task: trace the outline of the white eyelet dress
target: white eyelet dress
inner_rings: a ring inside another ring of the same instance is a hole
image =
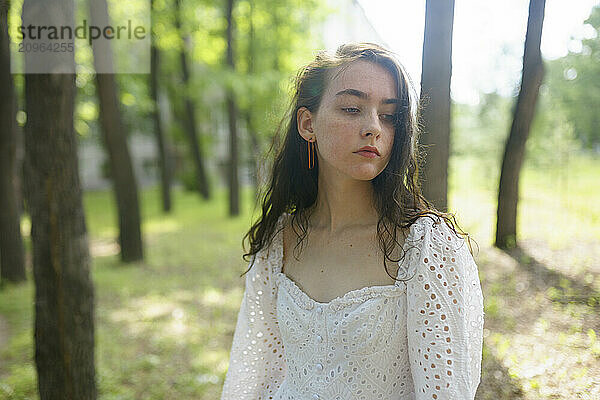
[[[413,277],[407,282],[398,281],[392,285],[367,287],[351,291],[326,303],[315,302],[282,272],[283,244],[283,220],[287,213],[278,220],[278,230],[270,249],[263,249],[256,256],[256,263],[246,275],[245,290],[238,317],[231,350],[230,363],[220,400],[268,399],[281,400],[436,400],[472,400],[480,381],[484,316],[483,299],[477,267],[465,241],[459,237],[440,219],[436,224],[430,217],[420,217],[411,227],[403,248],[406,254],[399,264],[399,278]]]

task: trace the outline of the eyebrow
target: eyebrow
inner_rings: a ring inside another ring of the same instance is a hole
[[[348,88],[340,91],[336,93],[336,96],[343,95],[350,95],[358,97],[362,99],[368,99],[369,95],[359,90],[355,89]],[[384,104],[398,104],[402,101],[398,98],[390,98],[388,99],[383,99],[381,103]]]

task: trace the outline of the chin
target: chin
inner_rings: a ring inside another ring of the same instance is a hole
[[[327,168],[326,165],[331,167],[330,172],[342,179],[342,177],[348,177],[355,180],[366,181],[370,181],[379,175],[383,171],[385,167],[381,168],[381,165],[374,165],[371,163],[363,163],[361,166],[353,162],[335,165],[335,163],[327,164],[321,161],[319,165],[319,173],[326,173]]]
[[[354,171],[350,175],[355,179],[365,181],[369,181],[373,179],[379,175],[383,170],[376,169],[372,168],[358,168],[360,169]]]

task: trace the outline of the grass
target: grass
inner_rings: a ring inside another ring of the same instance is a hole
[[[99,398],[103,400],[130,399],[218,399],[228,363],[229,350],[243,290],[243,279],[238,276],[247,268],[241,257],[241,240],[251,221],[251,191],[243,191],[244,210],[238,218],[227,218],[227,192],[217,189],[211,202],[203,202],[197,194],[174,190],[174,212],[166,216],[160,211],[160,193],[153,187],[143,191],[141,197],[146,261],[127,265],[120,263],[116,243],[116,219],[112,195],[108,192],[85,193],[84,203],[89,234],[96,305],[96,361]],[[565,165],[539,170],[526,167],[522,174],[518,229],[520,253],[505,253],[491,247],[495,221],[495,191],[498,174],[480,167],[476,159],[451,159],[450,205],[462,227],[474,236],[481,250],[476,255],[483,287],[486,317],[482,379],[477,399],[550,399],[597,395],[600,388],[594,377],[600,375],[600,346],[596,336],[600,325],[596,306],[579,301],[563,302],[567,295],[584,295],[591,299],[600,289],[598,254],[600,211],[595,207],[600,201],[600,187],[594,183],[600,173],[600,160],[572,158],[565,173]],[[22,285],[7,285],[0,289],[0,314],[9,329],[8,341],[0,350],[0,399],[37,399],[32,337],[34,288],[29,270],[29,281]],[[28,232],[28,220],[23,220],[24,232]]]
[[[99,397],[103,399],[122,399],[215,398],[216,388],[227,368],[228,341],[241,299],[242,289],[240,275],[246,265],[240,257],[241,240],[251,212],[248,208],[239,218],[228,219],[224,190],[217,192],[211,202],[203,202],[193,193],[174,191],[175,212],[167,217],[161,213],[158,190],[150,189],[143,192],[142,207],[146,262],[126,265],[120,263],[113,237],[116,233],[113,200],[107,192],[86,193],[84,202],[93,258],[92,270],[96,300],[96,350]],[[6,319],[11,333],[7,347],[0,352],[0,399],[36,399],[31,330],[33,322],[33,284],[29,273],[29,281],[24,285],[4,287],[0,294],[0,314]],[[250,192],[246,192],[242,204],[249,204]]]
[[[528,168],[526,163],[522,172],[519,185],[520,201],[518,207],[518,236],[522,239],[531,237],[546,240],[556,249],[570,245],[573,240],[600,241],[600,210],[597,206],[600,195],[600,186],[597,182],[600,175],[600,160],[588,157],[580,156],[571,158],[567,164],[556,164],[541,168]],[[497,190],[499,179],[499,170],[492,170],[474,158],[450,159],[449,196],[450,211],[455,212],[459,218],[473,233],[476,238],[491,244],[495,233]],[[561,229],[554,229],[558,225]]]

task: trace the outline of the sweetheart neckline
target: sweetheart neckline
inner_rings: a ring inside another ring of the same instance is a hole
[[[406,289],[396,284],[384,285],[373,285],[351,290],[326,302],[321,302],[314,299],[301,289],[298,284],[282,272],[277,272],[278,277],[286,281],[310,303],[314,306],[321,306],[326,307],[338,303],[343,303],[351,298],[355,298],[374,293],[382,293],[393,292],[400,289],[402,293]]]
[[[346,299],[366,294],[366,293],[379,292],[384,293],[398,289],[405,290],[406,286],[405,282],[401,281],[397,281],[393,284],[383,285],[374,285],[366,286],[361,288],[353,289],[326,302],[320,302],[314,299],[301,289],[299,285],[282,271],[283,263],[283,226],[282,226],[278,233],[277,243],[279,256],[278,271],[276,271],[278,277],[281,276],[287,281],[313,305],[328,306],[337,303],[342,302]],[[415,235],[414,228],[420,220],[420,217],[410,226],[408,234],[402,246],[403,250],[404,258],[398,262],[399,267],[398,272],[406,261],[408,250],[408,244]],[[400,282],[405,283],[404,288],[399,285]],[[288,213],[283,213],[288,215]]]

